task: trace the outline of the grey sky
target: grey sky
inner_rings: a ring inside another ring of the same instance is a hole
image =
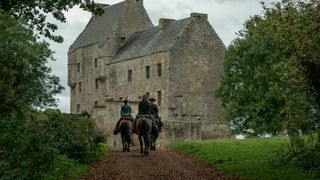
[[[241,30],[246,19],[253,15],[262,13],[262,8],[259,0],[144,0],[144,5],[154,25],[158,25],[158,19],[163,18],[181,19],[184,18],[189,17],[191,12],[208,13],[208,18],[210,23],[218,34],[227,47],[236,36],[235,33]],[[51,42],[51,47],[55,52],[54,56],[58,61],[50,62],[49,64],[52,68],[54,74],[60,77],[61,84],[67,89],[56,97],[60,100],[58,108],[64,112],[69,112],[70,106],[69,88],[67,84],[67,56],[68,48],[82,31],[90,19],[91,13],[85,12],[77,8],[75,8],[66,13],[67,23],[61,24],[58,23],[59,30],[56,32],[64,37],[64,42],[61,44]],[[94,2],[110,4],[110,5],[123,1],[121,0],[97,0]]]

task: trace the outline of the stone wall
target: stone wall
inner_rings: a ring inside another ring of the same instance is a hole
[[[225,47],[207,20],[207,15],[203,14],[192,13],[191,16],[192,21],[181,37],[177,42],[175,47],[171,50],[170,57],[169,98],[170,109],[169,122],[171,129],[177,129],[168,131],[169,136],[180,138],[191,139],[196,137],[201,138],[206,138],[229,137],[229,129],[223,115],[223,109],[219,100],[214,96],[214,92],[218,85],[223,72],[222,62],[225,51]],[[195,129],[199,130],[198,134],[194,133]]]

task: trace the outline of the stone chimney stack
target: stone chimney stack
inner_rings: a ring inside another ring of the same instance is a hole
[[[208,15],[207,14],[199,13],[192,13],[191,12],[190,17],[196,21],[203,21],[201,22],[206,21],[207,21],[208,17]]]
[[[159,18],[159,27],[160,31],[164,31],[170,24],[172,22],[176,20],[172,19],[161,18],[160,20]]]
[[[102,8],[103,9],[111,5],[108,4],[98,3],[96,3],[96,4],[97,6]],[[92,12],[92,17],[94,17],[95,16]]]
[[[138,4],[143,5],[143,0],[125,0],[127,3],[132,4]]]

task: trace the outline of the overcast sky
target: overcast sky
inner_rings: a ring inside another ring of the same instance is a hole
[[[165,18],[180,19],[189,17],[191,12],[208,13],[208,20],[227,47],[236,36],[236,32],[242,29],[244,22],[251,16],[262,13],[262,8],[260,2],[262,0],[144,0],[144,5],[149,16],[154,25],[157,26],[159,18]],[[60,100],[58,107],[62,112],[70,112],[70,97],[69,88],[67,84],[67,54],[69,47],[80,33],[81,33],[90,19],[91,13],[85,12],[78,8],[74,8],[68,12],[66,12],[67,22],[63,24],[58,24],[59,30],[56,32],[64,37],[64,42],[61,44],[51,42],[51,47],[55,52],[54,57],[58,60],[48,63],[52,68],[54,74],[60,77],[61,83],[66,89],[56,97]],[[111,5],[122,1],[124,0],[95,0],[95,2],[109,4]]]

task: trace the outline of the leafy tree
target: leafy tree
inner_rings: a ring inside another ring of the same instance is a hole
[[[318,79],[320,71],[315,71],[320,69],[320,40],[319,36],[320,26],[320,0],[314,0],[305,1],[295,0],[284,0],[280,2],[275,3],[270,7],[263,5],[265,11],[264,15],[251,17],[245,24],[244,29],[239,32],[239,38],[235,39],[228,49],[227,55],[224,63],[225,73],[220,86],[215,94],[221,98],[226,109],[227,117],[231,124],[235,132],[256,135],[267,133],[277,134],[287,132],[291,137],[293,147],[300,150],[304,145],[300,137],[300,132],[313,132],[319,128],[317,124],[319,111],[320,80]]]
[[[63,13],[67,11],[77,5],[80,5],[81,9],[88,10],[96,14],[101,14],[103,9],[98,6],[91,0],[53,0],[55,1],[49,0],[0,0],[0,7],[3,11],[8,12],[14,17],[19,18],[23,18],[32,29],[35,28],[43,35],[57,42],[63,42],[63,37],[59,35],[52,35],[57,29],[57,25],[53,23],[47,21],[48,14],[52,15],[53,18],[61,22],[65,22],[66,19]]]
[[[56,102],[54,95],[60,93],[63,88],[59,83],[59,79],[57,76],[51,75],[51,68],[46,67],[47,60],[52,59],[52,53],[47,42],[37,42],[37,39],[31,30],[26,27],[26,25],[14,19],[10,15],[0,10],[0,58],[0,102],[1,100],[0,109],[0,115],[7,114],[14,110],[21,110],[23,106],[43,107],[48,106],[54,106]]]

